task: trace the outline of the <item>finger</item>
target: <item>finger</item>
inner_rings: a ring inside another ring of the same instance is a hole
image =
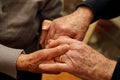
[[[51,40],[51,38],[48,42],[49,44],[45,47],[48,48],[52,48],[60,45],[61,43],[58,39],[56,40]]]
[[[50,25],[52,22],[53,21],[48,20],[44,20],[42,24],[42,31],[41,42],[41,44],[43,40],[44,42],[44,38],[47,36],[45,36],[49,29]]]
[[[57,39],[55,40],[50,40],[48,46],[47,44],[47,48],[55,47],[61,44],[66,44],[71,45],[69,44],[73,43],[72,39],[71,39],[67,36],[62,36]]]
[[[42,46],[43,47],[44,47],[45,41],[45,39],[47,35],[50,25],[52,22],[53,21],[48,20],[44,20],[42,26],[42,31],[40,43]]]
[[[67,64],[63,63],[54,63],[52,64],[40,64],[39,67],[40,69],[46,72],[66,72],[67,68]]]
[[[45,44],[47,45],[48,44],[48,40],[53,39],[54,39],[55,33],[56,35],[55,25],[53,23],[50,27],[50,28],[48,32],[48,33]]]
[[[40,43],[42,46],[42,48],[45,48],[45,39],[47,35],[48,31],[42,31],[41,40],[40,38]]]
[[[65,35],[61,34],[55,34],[54,39],[61,38],[70,38],[70,37],[64,34]]]
[[[42,24],[42,30],[48,30],[50,25],[52,22],[53,21],[48,20],[44,20]]]
[[[60,55],[59,57],[55,57],[54,60],[56,62],[65,63],[66,61],[66,64],[68,60],[69,62],[69,58],[65,55]]]
[[[50,39],[49,38],[48,43],[45,48],[52,48],[58,46],[60,45],[58,44],[56,44],[50,47],[50,43],[56,40]]]
[[[60,57],[55,57],[54,60],[56,62],[60,62]]]
[[[46,58],[50,60],[51,59],[58,56],[66,53],[69,49],[69,45],[65,44],[63,45],[61,45],[54,48],[46,49],[45,50]]]
[[[54,48],[45,49],[36,51],[35,52],[30,54],[33,58],[41,59],[46,61],[47,60],[52,60],[53,58],[66,53],[69,49],[69,45],[65,44],[63,45],[61,45]]]

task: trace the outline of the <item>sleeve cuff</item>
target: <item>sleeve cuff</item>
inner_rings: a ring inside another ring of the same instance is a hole
[[[120,80],[120,58],[118,58],[116,66],[112,76],[112,79],[110,80]]]
[[[102,0],[96,1],[98,0],[88,0],[86,1],[80,3],[80,5],[79,3],[77,7],[83,6],[87,6],[87,7],[91,8],[92,12],[93,10],[94,16],[93,22],[99,19],[100,17],[101,19],[101,15],[104,11],[105,7],[106,7],[108,2],[110,1],[108,0]],[[101,5],[102,5],[102,6],[101,7]]]
[[[0,72],[4,73],[13,77],[16,78],[17,72],[16,67],[16,63],[18,56],[24,51],[20,49],[15,49],[4,46],[0,44]]]

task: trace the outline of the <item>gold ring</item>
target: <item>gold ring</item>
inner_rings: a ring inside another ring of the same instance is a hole
[[[62,62],[62,58],[63,56],[61,54],[60,58],[60,62]]]

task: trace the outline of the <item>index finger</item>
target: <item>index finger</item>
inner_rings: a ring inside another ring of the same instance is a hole
[[[48,60],[49,58],[49,60],[60,55],[62,55],[66,53],[69,49],[69,45],[68,44],[65,44],[58,46],[54,48],[46,49],[45,50],[46,52],[44,53],[48,54],[46,56]]]

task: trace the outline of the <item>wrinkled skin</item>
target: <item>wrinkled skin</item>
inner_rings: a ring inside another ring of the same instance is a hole
[[[47,48],[53,47],[57,46],[61,44],[68,44],[70,46],[69,51],[65,52],[67,53],[63,55],[62,56],[61,60],[59,57],[56,59],[55,60],[61,63],[52,63],[52,64],[48,62],[49,63],[44,64],[40,64],[39,67],[41,69],[47,72],[49,71],[50,72],[56,71],[61,72],[68,72],[78,77],[80,77],[84,79],[85,80],[111,80],[111,78],[113,71],[115,67],[116,62],[109,59],[105,57],[101,54],[88,46],[84,43],[77,40],[71,39],[68,37],[61,37],[55,40],[50,40],[48,46],[47,44]]]
[[[73,13],[63,17],[58,18],[52,21],[44,21],[43,24],[43,30],[42,28],[43,32],[42,30],[41,40],[40,42],[43,46],[48,44],[48,40],[51,39],[56,39],[61,36],[69,36],[69,37],[74,39],[81,40],[84,38],[85,34],[87,31],[91,21],[92,21],[93,17],[93,14],[91,10],[87,7],[81,7],[79,8],[74,12]]]
[[[69,47],[66,43],[65,45],[61,45],[54,48],[47,49],[43,49],[32,53],[30,54],[22,54],[18,57],[17,64],[17,69],[20,70],[27,71],[35,73],[40,73],[45,72],[39,68],[39,64],[49,62],[49,63],[53,63],[54,61],[54,57],[59,56],[61,54],[63,54],[68,51]],[[51,72],[52,73],[60,73],[56,71],[55,72]],[[47,72],[47,73],[51,73],[49,72]]]

